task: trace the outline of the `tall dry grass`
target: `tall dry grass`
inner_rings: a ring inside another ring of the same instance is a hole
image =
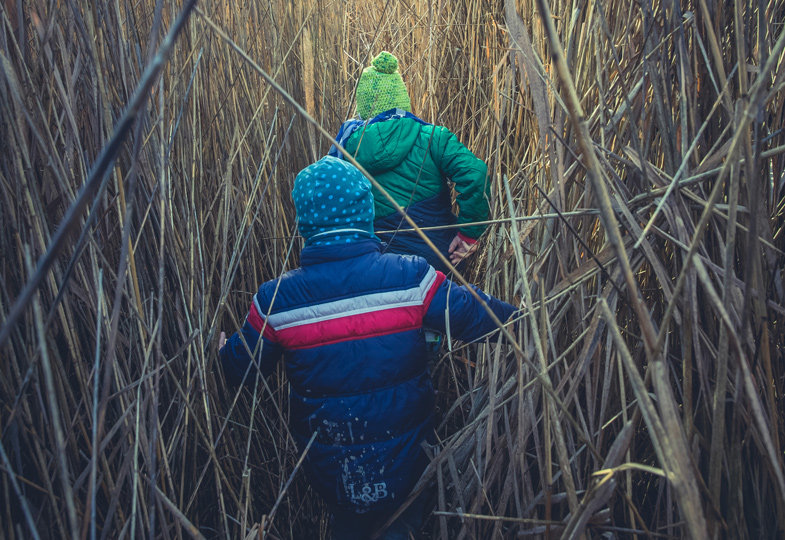
[[[417,115],[450,128],[491,168],[493,220],[467,276],[492,294],[528,307],[515,343],[447,347],[434,368],[441,424],[423,484],[435,484],[435,508],[426,526],[435,539],[529,536],[778,537],[785,529],[783,406],[785,149],[783,1],[592,2],[572,1],[338,2],[203,2],[188,19],[158,77],[152,77],[103,186],[96,167],[182,4],[175,2],[3,1],[0,29],[0,201],[0,311],[6,338],[0,349],[0,528],[2,537],[325,537],[328,517],[296,466],[301,455],[287,432],[286,380],[281,370],[246,393],[227,388],[215,369],[217,331],[237,329],[257,284],[297,265],[299,247],[289,193],[295,172],[327,151],[327,138],[351,112],[354,84],[370,56],[385,48],[398,55]],[[15,323],[8,318],[27,283],[34,294]],[[100,190],[82,189],[89,177]]]

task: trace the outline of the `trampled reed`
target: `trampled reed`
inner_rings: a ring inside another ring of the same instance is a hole
[[[283,370],[241,392],[226,386],[216,367],[217,332],[237,330],[259,283],[297,265],[299,248],[290,193],[295,172],[325,153],[340,123],[353,113],[353,85],[373,54],[385,48],[398,55],[416,115],[448,127],[490,166],[492,222],[465,278],[501,298],[527,307],[514,342],[493,339],[478,345],[447,344],[434,368],[440,426],[422,486],[436,486],[427,531],[432,538],[586,537],[777,537],[785,530],[783,405],[785,344],[785,106],[785,1],[690,0],[683,2],[486,1],[394,2],[198,2],[156,73],[147,72],[186,2],[3,1],[0,25],[0,317],[0,487],[0,535],[7,538],[224,537],[314,538],[327,534],[327,515],[297,466],[302,454],[287,431],[287,387]],[[136,95],[141,107],[120,134],[117,129]],[[10,320],[26,285],[32,296]],[[106,178],[95,164],[108,155]]]

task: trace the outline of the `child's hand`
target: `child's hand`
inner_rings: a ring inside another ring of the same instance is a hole
[[[457,265],[461,260],[477,250],[478,246],[478,242],[470,243],[463,239],[460,234],[456,234],[450,245],[448,250],[450,258],[450,262],[454,265]]]
[[[223,331],[220,332],[219,341],[219,350],[223,348],[226,343],[226,333]]]

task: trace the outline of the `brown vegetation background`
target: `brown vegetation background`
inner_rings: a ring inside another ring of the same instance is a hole
[[[142,106],[133,117],[122,116],[183,5],[174,1],[3,0],[0,24],[0,439],[0,536],[8,538],[232,537],[315,538],[327,534],[328,516],[296,466],[302,454],[287,432],[287,389],[283,371],[241,393],[227,387],[216,370],[217,332],[239,328],[257,284],[297,265],[301,239],[296,236],[290,192],[295,172],[327,152],[330,134],[353,112],[353,86],[370,57],[385,48],[398,56],[417,116],[450,128],[491,170],[493,220],[465,278],[501,298],[529,308],[514,344],[448,345],[432,371],[438,388],[439,442],[423,481],[436,485],[435,509],[426,526],[433,538],[590,537],[600,536],[774,538],[785,532],[783,405],[785,344],[785,112],[784,1],[451,0],[366,2],[204,1],[189,16],[160,71],[140,93]],[[128,128],[105,177],[96,166],[124,117]],[[27,283],[33,296],[20,302]]]

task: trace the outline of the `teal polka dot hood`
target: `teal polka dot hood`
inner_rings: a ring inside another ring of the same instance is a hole
[[[301,170],[296,177],[292,194],[297,214],[299,232],[306,239],[306,245],[326,245],[351,243],[362,238],[376,238],[373,233],[374,207],[370,181],[355,167],[346,161],[331,156],[327,156]]]

